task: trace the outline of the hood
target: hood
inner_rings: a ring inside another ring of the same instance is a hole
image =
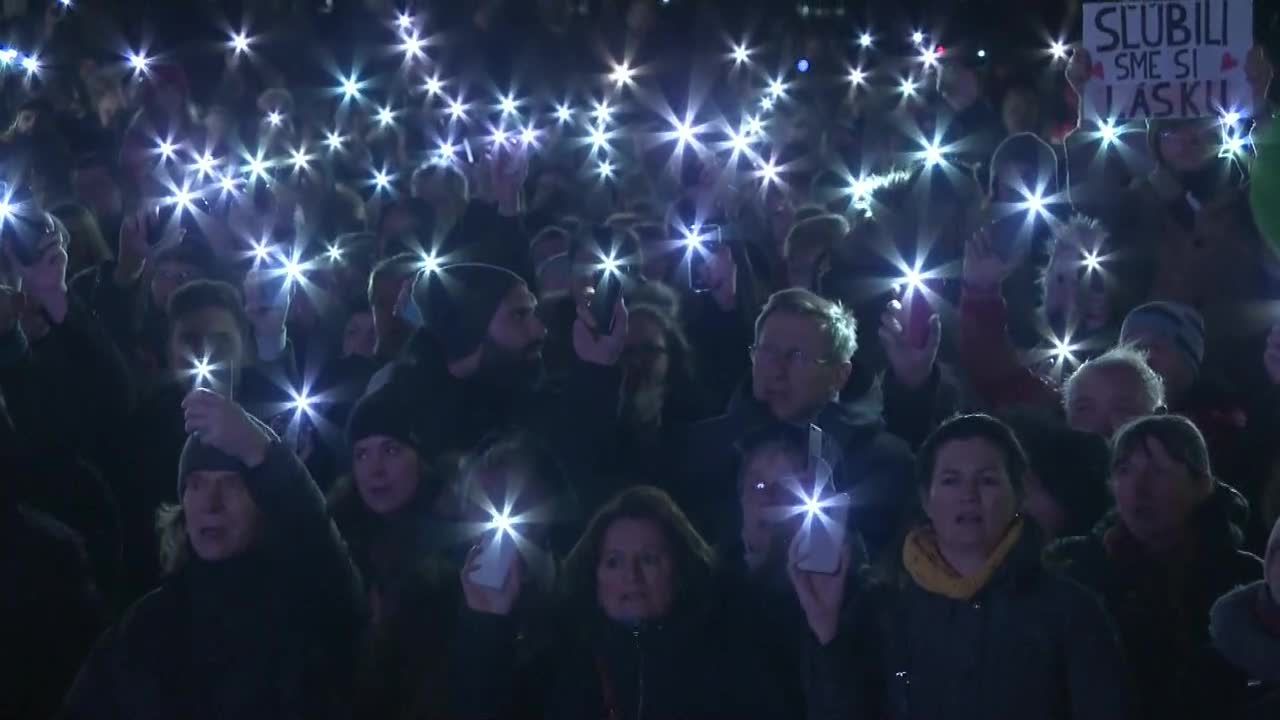
[[[1213,605],[1210,616],[1210,632],[1215,648],[1233,665],[1249,674],[1251,678],[1269,683],[1280,683],[1280,637],[1265,627],[1258,618],[1257,609],[1260,602],[1269,601],[1265,583],[1260,581],[1230,591]]]

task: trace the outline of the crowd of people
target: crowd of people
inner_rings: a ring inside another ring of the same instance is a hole
[[[89,1],[5,4],[0,138],[0,718],[1280,718],[1280,126],[1268,52],[1260,44],[1246,60],[1252,111],[1115,124],[1079,111],[1091,58],[1064,36],[1031,60],[958,24],[937,35],[869,24],[833,43],[817,19],[835,20],[842,3],[785,10],[789,30],[743,38],[711,2],[262,3],[250,27],[194,1],[138,45],[141,24],[129,8]]]

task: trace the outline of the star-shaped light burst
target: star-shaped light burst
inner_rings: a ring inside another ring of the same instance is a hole
[[[190,190],[189,182],[184,180],[182,186],[175,189],[173,194],[168,198],[168,202],[175,206],[179,218],[185,212],[194,210],[194,202],[199,194]]]
[[[429,274],[439,272],[443,265],[443,261],[434,253],[425,250],[420,253],[420,268],[425,272]]]
[[[236,55],[246,54],[250,49],[251,39],[245,31],[241,30],[232,32],[229,38],[229,44]]]
[[[223,196],[234,196],[238,191],[240,180],[232,173],[228,172],[221,175],[218,180],[218,185]]]
[[[210,356],[206,354],[200,357],[190,357],[191,366],[188,369],[188,375],[194,378],[194,384],[196,388],[204,387],[211,384],[213,373],[218,370],[218,364],[211,361]]]
[[[925,40],[925,33],[920,30],[914,30],[910,37],[911,41],[914,45],[919,46],[923,44]]]
[[[904,288],[903,294],[908,295],[916,292],[923,293],[926,287],[925,284],[926,277],[922,270],[922,263],[918,260],[914,265],[903,268],[903,273],[899,280],[899,284]]]
[[[587,139],[593,153],[598,152],[602,149],[607,153],[612,151],[609,142],[615,133],[607,130],[601,125],[598,124],[591,127]]]
[[[20,64],[28,78],[39,73],[42,67],[39,55],[34,52],[22,58]]]
[[[610,160],[606,158],[599,161],[596,167],[596,172],[601,180],[608,180],[613,178],[616,173],[616,169],[614,165]]]
[[[919,83],[912,76],[903,78],[898,87],[898,92],[902,95],[904,99],[912,98],[918,95],[919,89]]]
[[[177,144],[173,142],[171,138],[161,138],[157,144],[156,151],[160,154],[162,161],[166,162],[174,158],[177,150]]]
[[[568,100],[562,104],[558,103],[554,105],[553,112],[558,124],[563,125],[572,122],[573,118],[573,109]]]
[[[373,185],[376,193],[390,192],[396,175],[384,167],[379,169],[374,169],[371,179]]]
[[[9,47],[0,48],[0,66],[7,66],[17,61],[19,54],[17,50]]]
[[[424,85],[424,89],[427,93],[429,98],[433,98],[442,94],[444,85],[444,81],[440,79],[439,74],[432,74],[426,78]]]
[[[615,87],[619,89],[627,87],[633,84],[636,71],[625,61],[615,64],[609,76]]]
[[[343,103],[352,101],[359,102],[363,101],[362,92],[368,81],[360,80],[357,71],[353,69],[350,75],[343,76],[339,76],[339,86],[336,91],[342,98]]]
[[[151,58],[145,54],[145,50],[140,51],[128,51],[125,56],[129,67],[136,75],[146,75],[149,71],[151,62]]]
[[[256,241],[252,241],[251,252],[256,264],[267,261],[271,253],[271,245],[268,237],[264,237]]]
[[[1051,345],[1050,355],[1058,367],[1065,367],[1069,364],[1077,364],[1077,359],[1074,353],[1080,349],[1079,345],[1072,343],[1069,334],[1065,337],[1061,338],[1054,336],[1049,338]]]
[[[326,133],[325,143],[331,153],[340,151],[342,149],[345,138],[335,129]]]
[[[457,97],[447,100],[447,112],[452,122],[465,122],[467,119],[467,114],[468,104],[463,101],[461,94]]]
[[[495,127],[489,138],[492,145],[497,146],[505,146],[509,139],[510,134],[504,127]]]
[[[754,50],[748,47],[745,42],[732,45],[730,54],[735,66],[739,66],[750,61],[750,57]]]
[[[529,125],[522,128],[519,133],[519,139],[522,145],[527,148],[536,146],[538,138],[538,132],[536,128],[531,125]]]
[[[863,31],[859,36],[858,43],[861,48],[868,49],[872,48],[874,43],[874,35],[869,31]]]
[[[1068,55],[1068,46],[1059,39],[1055,39],[1051,41],[1047,51],[1054,61],[1061,61],[1066,59]]]
[[[1218,155],[1223,158],[1233,158],[1247,154],[1252,142],[1248,134],[1236,133],[1224,128],[1222,135],[1222,139]]]
[[[414,27],[415,17],[406,10],[404,11],[398,12],[395,21],[396,27],[402,32],[410,29]]]
[[[337,263],[341,261],[343,251],[341,246],[336,240],[335,242],[326,246],[326,255],[331,263]]]
[[[198,179],[202,180],[209,176],[214,174],[218,161],[210,152],[207,151],[196,157],[192,167],[196,170]]]
[[[497,106],[502,116],[504,117],[518,113],[519,108],[521,101],[516,98],[514,92],[510,92],[506,94],[499,95]]]
[[[304,283],[306,273],[309,269],[309,263],[301,261],[301,252],[295,249],[291,256],[282,257],[282,268],[287,284],[300,284]]]
[[[1098,135],[1101,139],[1103,146],[1108,147],[1118,141],[1122,131],[1117,125],[1114,118],[1106,118],[1099,123]]]
[[[1093,272],[1100,271],[1103,259],[1097,250],[1082,249],[1082,263],[1085,267],[1087,272]]]
[[[867,73],[861,66],[851,66],[847,75],[847,79],[853,88],[857,88],[866,85]]]
[[[1227,127],[1233,128],[1239,124],[1242,119],[1242,115],[1239,111],[1233,110],[1224,110],[1220,115],[1220,120],[1221,124]]]
[[[247,175],[249,183],[254,183],[260,180],[270,180],[270,172],[273,162],[265,157],[265,150],[260,150],[252,156],[246,155],[246,163],[243,169],[243,173]]]
[[[302,173],[310,170],[310,162],[313,156],[308,152],[304,144],[292,150],[290,158],[294,173]]]
[[[787,84],[784,77],[781,76],[771,79],[766,90],[768,99],[775,101],[783,97],[787,90]]]
[[[611,119],[612,114],[614,110],[606,98],[594,103],[591,115],[596,124],[601,127],[605,126]]]
[[[380,128],[385,129],[390,126],[394,125],[397,112],[388,104],[379,108],[376,115],[376,119]]]
[[[416,30],[405,33],[401,37],[402,41],[396,48],[405,55],[405,62],[412,62],[426,57],[425,49],[427,45],[426,41],[419,36]]]
[[[277,110],[272,110],[266,115],[266,120],[269,125],[274,128],[280,126],[284,118],[282,113]]]
[[[944,51],[940,46],[935,46],[931,47],[922,47],[918,59],[926,69],[932,69],[937,68]]]
[[[760,180],[762,189],[767,188],[772,185],[780,184],[782,168],[777,163],[775,158],[770,157],[757,161],[758,169],[754,176]]]

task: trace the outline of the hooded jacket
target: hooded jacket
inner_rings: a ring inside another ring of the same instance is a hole
[[[1116,512],[1103,519],[1091,536],[1062,539],[1046,550],[1047,561],[1100,595],[1118,625],[1139,695],[1140,717],[1164,720],[1231,716],[1243,704],[1248,680],[1212,647],[1208,631],[1210,607],[1218,598],[1239,585],[1257,580],[1263,572],[1258,558],[1241,550],[1244,500],[1234,490],[1220,483],[1212,496],[1197,509],[1190,520],[1194,543],[1181,562],[1169,564],[1149,555],[1127,531]]]
[[[1069,718],[1083,720],[1130,718],[1131,701],[1122,654],[1114,628],[1097,598],[1080,586],[1041,566],[1039,534],[1029,522],[1005,559],[982,588],[968,601],[946,597],[923,588],[899,565],[888,587],[863,605],[862,613],[875,613],[875,623],[863,623],[863,635],[851,632],[845,622],[836,638],[818,653],[814,670],[822,704],[811,717],[963,720],[967,718]],[[881,666],[841,672],[840,667],[866,643],[881,646]],[[868,671],[879,673],[873,678],[864,677]]]
[[[1280,716],[1280,628],[1274,627],[1276,617],[1280,615],[1280,609],[1271,597],[1264,580],[1232,590],[1219,599],[1211,609],[1210,632],[1215,648],[1233,665],[1248,673],[1258,697],[1248,700],[1248,707],[1240,717],[1250,720]],[[1272,617],[1271,624],[1266,623],[1262,618],[1263,612]]]
[[[883,422],[867,413],[859,413],[856,406],[830,402],[822,409],[814,423],[824,431],[824,457],[832,466],[836,487],[852,495],[850,527],[862,535],[873,558],[889,543],[911,498],[912,489],[913,457],[905,442],[885,431]],[[737,480],[740,466],[737,444],[749,435],[783,424],[771,414],[767,405],[753,398],[749,378],[731,401],[727,414],[691,425],[681,444],[676,486],[667,488],[704,536],[720,541],[738,536]]]
[[[343,542],[327,516],[320,491],[288,447],[274,441],[261,465],[244,473],[243,481],[263,518],[265,532],[249,551],[222,562],[204,562],[194,555],[158,588],[137,602],[100,639],[83,666],[63,707],[66,718],[313,718],[340,717],[350,699],[348,693],[353,678],[357,636],[365,619],[359,578]]]

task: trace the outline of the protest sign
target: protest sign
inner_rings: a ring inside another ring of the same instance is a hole
[[[1244,72],[1245,57],[1253,45],[1252,22],[1252,0],[1166,0],[1153,2],[1100,2],[1084,4],[1083,44],[1091,56],[1090,78],[1084,98],[1086,118],[1111,118],[1119,122],[1147,118],[1182,118],[1214,115],[1224,111],[1250,112],[1253,100]]]

